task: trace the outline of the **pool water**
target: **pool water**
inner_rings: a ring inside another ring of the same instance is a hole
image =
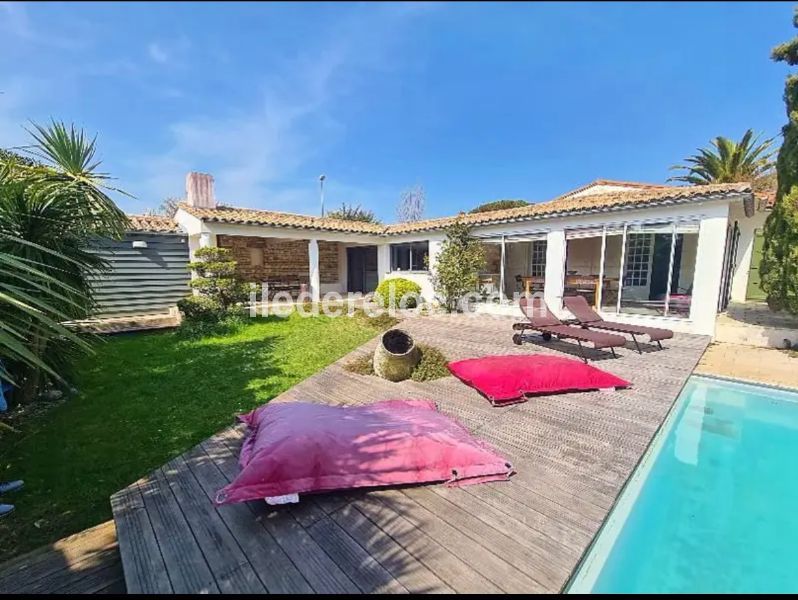
[[[798,393],[695,376],[690,379],[653,444],[626,487],[570,585],[569,592],[619,593],[689,593],[798,592]]]

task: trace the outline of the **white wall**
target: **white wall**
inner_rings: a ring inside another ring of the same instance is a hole
[[[736,302],[745,302],[747,290],[749,272],[752,255],[755,230],[763,228],[769,211],[757,211],[753,217],[746,217],[743,210],[742,203],[736,203],[731,207],[730,216],[730,223],[737,221],[740,232],[736,261],[733,271],[733,277],[731,289],[731,301]]]
[[[723,269],[723,263],[727,228],[728,224],[728,207],[724,207],[726,210],[715,216],[702,219],[700,226],[690,315],[690,319],[693,323],[695,332],[707,335],[714,335],[715,324],[718,308],[718,302]]]
[[[557,229],[549,232],[547,236],[547,244],[545,278],[544,297],[549,309],[560,316],[566,316],[562,307],[562,299],[564,291],[565,259],[566,250],[565,229]]]
[[[442,233],[428,233],[423,235],[391,236],[386,238],[386,242],[378,246],[378,265],[380,282],[385,279],[402,278],[415,282],[421,287],[421,292],[423,299],[431,301],[435,296],[429,272],[415,271],[390,271],[390,243],[407,243],[419,241],[429,241],[429,259],[430,271],[434,271],[441,249],[441,245],[446,235]]]

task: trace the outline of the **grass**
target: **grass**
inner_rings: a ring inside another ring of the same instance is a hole
[[[373,323],[361,315],[354,318],[301,318],[295,314],[287,318],[267,317],[198,339],[172,332],[130,334],[111,337],[78,366],[77,386],[80,394],[48,411],[14,423],[19,433],[0,432],[0,480],[24,478],[26,489],[4,500],[16,504],[16,512],[0,521],[0,561],[81,530],[111,518],[109,496],[234,421],[235,415],[259,406],[373,337],[386,323]]]
[[[411,377],[414,381],[429,381],[449,376],[450,374],[447,365],[449,361],[441,351],[435,347],[419,343],[418,348],[421,356],[419,362],[413,370]],[[344,370],[361,375],[375,375],[373,365],[373,357],[369,354],[355,357],[343,366]]]

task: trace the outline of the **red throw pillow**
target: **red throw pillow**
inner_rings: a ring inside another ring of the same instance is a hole
[[[549,355],[533,354],[531,355],[514,355],[490,356],[453,362],[448,364],[449,371],[465,383],[475,388],[489,399],[493,405],[505,404],[515,401],[523,401],[526,394],[545,394],[558,392],[592,390],[607,388],[625,388],[631,385],[628,381],[577,360]]]
[[[392,400],[365,406],[339,407],[308,403],[281,403],[265,405],[240,418],[250,427],[240,453],[241,472],[233,482],[218,492],[215,502],[222,504],[329,490],[445,481],[452,486],[508,479],[513,467],[489,445],[472,437],[462,425],[437,411],[433,402],[413,400]]]

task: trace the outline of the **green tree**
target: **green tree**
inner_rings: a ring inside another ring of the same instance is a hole
[[[469,211],[471,213],[477,213],[488,212],[513,208],[517,208],[527,206],[529,202],[522,200],[516,200],[506,199],[504,200],[498,200],[482,204]]]
[[[771,174],[774,166],[772,159],[774,154],[772,150],[773,138],[760,141],[761,136],[755,136],[752,130],[748,129],[739,142],[720,136],[710,142],[710,147],[698,149],[698,153],[686,158],[685,165],[673,165],[670,170],[684,170],[685,174],[672,177],[668,181],[677,181],[697,185],[718,183],[755,182]]]
[[[240,280],[236,274],[237,261],[233,260],[231,250],[227,248],[215,247],[205,247],[197,250],[194,255],[196,260],[188,264],[188,268],[194,271],[195,277],[191,282],[191,287],[198,290],[199,294],[208,298],[217,304],[221,314],[225,312],[235,303],[244,301],[247,297],[248,292],[247,288]]]
[[[329,212],[326,216],[330,218],[349,221],[355,221],[376,224],[380,224],[380,220],[376,216],[374,212],[363,208],[359,205],[347,205],[346,203],[342,203],[341,207],[333,211]]]
[[[775,205],[765,221],[763,256],[760,266],[761,285],[767,295],[768,303],[774,310],[788,310],[793,313],[798,313],[798,74],[793,73],[786,78],[784,97],[788,122],[782,129],[783,141],[777,160],[777,188]],[[778,46],[771,52],[773,60],[786,63],[791,66],[798,64],[798,36]],[[798,28],[798,9],[793,18],[793,25]]]
[[[94,308],[91,280],[108,268],[108,264],[88,249],[97,236],[117,238],[122,236],[128,219],[107,194],[111,191],[119,191],[109,185],[110,177],[98,170],[95,139],[88,139],[81,130],[54,121],[46,127],[34,124],[29,132],[34,143],[25,149],[31,159],[6,151],[0,155],[0,254],[5,256],[4,291],[7,295],[0,305],[0,329],[24,345],[24,350],[17,344],[12,350],[7,343],[0,345],[0,359],[7,359],[6,372],[20,388],[17,398],[24,402],[32,400],[44,384],[64,381],[77,354],[89,349],[75,334],[66,335],[63,323],[88,318]]]
[[[456,311],[462,298],[467,294],[476,290],[478,283],[478,273],[485,268],[485,254],[483,245],[471,235],[471,229],[465,224],[458,220],[448,228],[446,238],[442,244],[435,268],[431,275],[432,284],[435,291],[444,308],[449,312]]]

